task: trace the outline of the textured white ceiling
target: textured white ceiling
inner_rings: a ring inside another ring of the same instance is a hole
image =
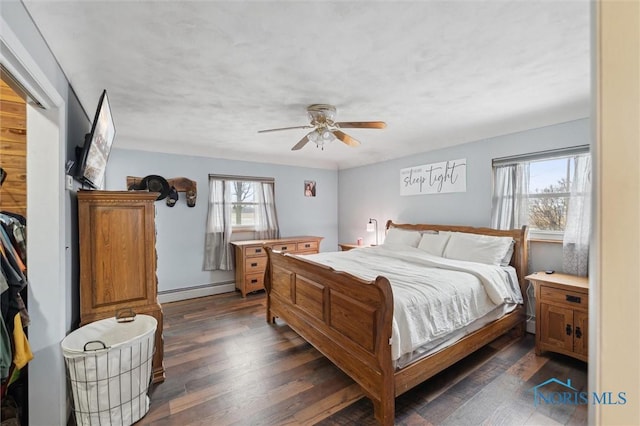
[[[102,90],[108,90],[117,131],[114,147],[327,168],[347,168],[447,146],[589,116],[590,70],[589,1],[318,1],[57,1],[23,0],[91,118]],[[338,106],[337,121],[387,121],[385,130],[348,129],[347,133],[363,143],[354,149],[336,141],[321,151],[311,143],[298,152],[289,149],[308,132],[302,129],[258,135],[257,130],[308,124],[306,105],[325,102]]]

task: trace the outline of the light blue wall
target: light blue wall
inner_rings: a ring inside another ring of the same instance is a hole
[[[197,182],[198,192],[197,204],[194,208],[187,207],[182,192],[177,204],[170,209],[163,200],[156,202],[157,251],[158,255],[158,288],[159,292],[233,281],[233,272],[204,271],[202,266],[204,257],[204,238],[207,209],[209,174],[225,174],[245,176],[270,177],[275,178],[275,192],[281,236],[315,235],[324,237],[320,251],[332,251],[337,249],[338,210],[337,201],[337,171],[286,166],[270,164],[125,150],[114,148],[110,156],[107,168],[106,190],[126,190],[126,176],[161,175],[167,179],[178,177],[186,177]],[[315,180],[317,184],[316,197],[304,197],[304,180]]]
[[[588,118],[468,143],[449,148],[436,150],[362,167],[339,171],[339,194],[338,198],[339,242],[355,242],[357,237],[364,237],[366,243],[375,243],[374,235],[366,232],[366,224],[369,218],[378,219],[380,242],[384,236],[384,223],[389,219],[401,223],[428,223],[479,226],[489,226],[491,218],[492,172],[492,159],[502,157],[586,144],[590,144],[590,124]],[[409,196],[400,196],[400,169],[461,158],[467,159],[467,192]],[[530,263],[532,269],[539,268],[561,270],[561,244],[545,244],[542,249],[538,246],[532,248]]]

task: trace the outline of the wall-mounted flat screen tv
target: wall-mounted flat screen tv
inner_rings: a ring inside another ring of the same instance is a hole
[[[100,98],[92,125],[91,132],[86,135],[84,145],[77,160],[76,178],[84,184],[86,184],[95,189],[103,189],[106,167],[112,145],[116,131],[106,90],[104,90]]]

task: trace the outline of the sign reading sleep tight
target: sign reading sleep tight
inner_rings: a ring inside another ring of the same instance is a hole
[[[456,192],[466,192],[466,159],[460,159],[424,165],[401,169],[400,174],[400,196],[441,193]]]

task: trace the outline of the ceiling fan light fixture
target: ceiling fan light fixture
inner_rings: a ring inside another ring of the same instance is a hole
[[[334,139],[334,137],[333,133],[326,128],[321,131],[321,137],[324,142],[328,142]]]
[[[300,150],[307,142],[311,141],[319,148],[324,149],[324,145],[336,139],[351,147],[359,146],[360,142],[354,138],[339,129],[346,128],[373,129],[382,129],[386,127],[386,123],[381,121],[353,122],[335,122],[336,112],[336,106],[325,104],[312,104],[307,107],[307,111],[310,121],[309,125],[279,128],[260,130],[259,133],[263,133],[283,130],[309,128],[313,129],[291,148],[294,151]]]
[[[325,112],[324,110],[324,115],[326,122],[333,123],[335,119],[336,114],[336,110],[326,110]]]
[[[313,131],[309,132],[309,134],[307,136],[309,140],[315,143],[318,143],[320,136],[317,130],[314,129]]]

